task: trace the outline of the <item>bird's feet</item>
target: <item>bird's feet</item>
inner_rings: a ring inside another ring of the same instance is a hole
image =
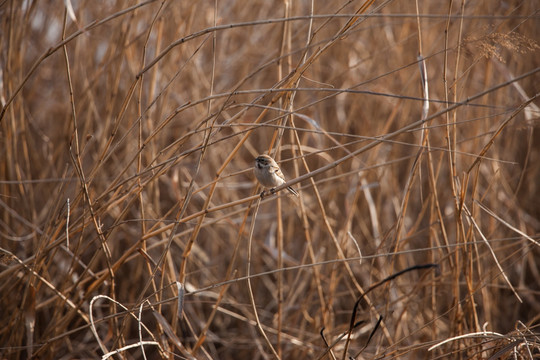
[[[260,194],[260,198],[263,199],[267,194],[266,190],[263,190]],[[276,192],[275,188],[271,188],[269,191],[271,195],[275,195],[276,193]]]

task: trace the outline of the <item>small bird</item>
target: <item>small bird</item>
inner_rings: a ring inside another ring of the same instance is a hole
[[[275,193],[275,187],[279,186],[286,182],[283,174],[278,165],[273,158],[265,154],[263,154],[258,156],[255,160],[254,173],[257,179],[262,186],[266,188],[270,188],[271,194]],[[287,190],[295,196],[299,196],[295,190],[289,186]],[[264,190],[261,194],[261,198],[264,194]]]

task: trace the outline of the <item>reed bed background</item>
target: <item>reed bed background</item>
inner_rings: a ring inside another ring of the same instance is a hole
[[[535,1],[164,1],[6,1],[1,2],[0,162],[0,358],[251,359],[537,358],[540,353],[539,323],[540,303],[540,138],[539,133],[540,13]],[[263,197],[251,171],[256,155],[267,152],[275,156],[300,198],[293,198],[283,191]]]

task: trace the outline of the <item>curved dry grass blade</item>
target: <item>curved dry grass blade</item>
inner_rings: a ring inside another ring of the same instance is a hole
[[[250,278],[251,274],[252,248],[252,242],[254,229],[259,208],[262,199],[263,198],[259,197],[254,210],[254,214],[252,218],[252,222],[249,235],[248,246],[247,260],[246,267],[246,279],[248,287],[249,296],[251,304],[257,327],[259,331],[263,337],[267,345],[276,359],[281,359],[270,341],[263,328],[259,318],[252,287]]]
[[[351,337],[355,322],[358,308],[361,301],[363,299],[372,291],[385,283],[390,281],[408,272],[412,271],[440,267],[436,264],[424,264],[412,266],[391,275],[371,286],[361,295],[355,303],[351,316],[350,324],[347,333],[347,338],[345,343],[343,355],[343,360],[347,355],[348,350],[350,343]],[[377,328],[379,324],[381,317],[376,327]]]
[[[320,335],[333,360],[337,360],[325,337],[324,334],[325,327],[322,327],[320,331]]]
[[[339,335],[334,342],[330,345],[328,345],[322,333],[324,331],[324,327],[320,332],[321,336],[323,336],[323,339],[327,347],[324,352],[319,355],[316,359],[319,360],[323,359],[328,353],[332,351],[332,350],[341,340],[347,336],[349,331],[347,331]],[[353,329],[355,329],[363,323],[365,322],[363,321],[359,321],[354,325]],[[332,357],[335,358],[335,355],[332,354]]]
[[[366,349],[375,333],[379,327],[384,317],[380,316],[377,322],[371,332],[365,344],[362,348],[353,358],[355,359]]]

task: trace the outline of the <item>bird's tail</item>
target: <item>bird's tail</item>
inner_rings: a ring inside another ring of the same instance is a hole
[[[288,188],[287,186],[287,190],[291,193],[297,197],[300,195],[293,189],[293,188],[289,186]]]

